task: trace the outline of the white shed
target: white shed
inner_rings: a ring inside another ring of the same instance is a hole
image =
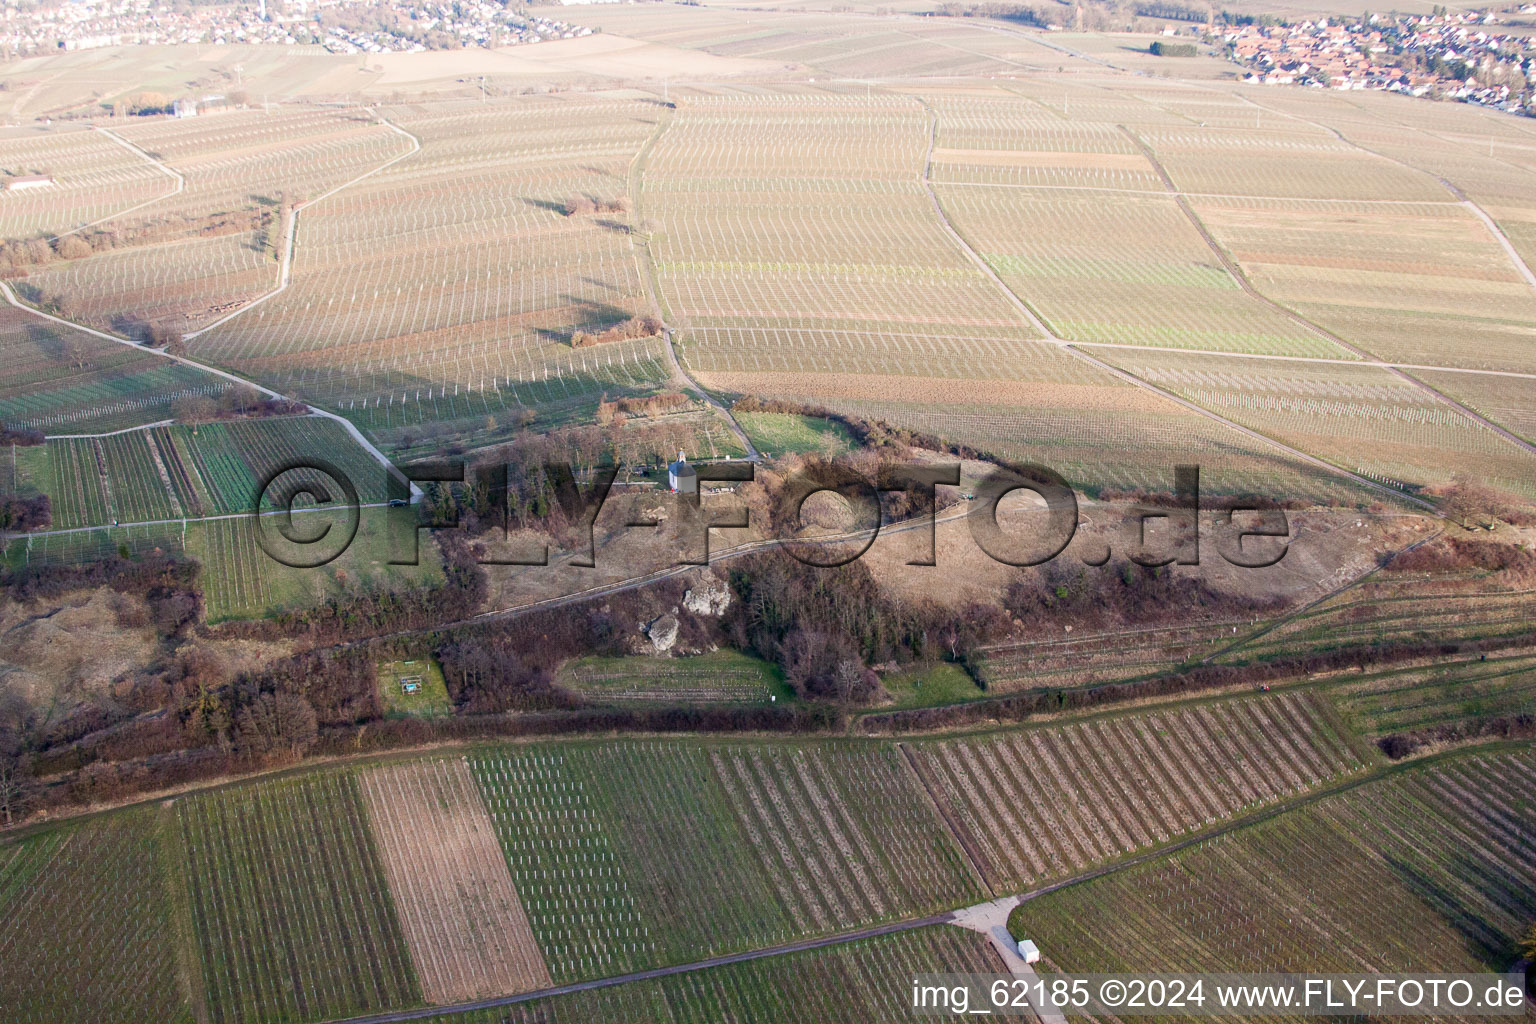
[[[673,492],[680,493],[698,493],[698,479],[697,474],[693,467],[687,463],[684,452],[679,449],[677,461],[668,466],[668,485]]]
[[[1021,939],[1018,944],[1018,952],[1021,958],[1028,964],[1033,964],[1039,961],[1041,956],[1040,951],[1036,943],[1028,939]]]

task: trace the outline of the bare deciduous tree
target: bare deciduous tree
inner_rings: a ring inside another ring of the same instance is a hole
[[[213,419],[217,411],[215,404],[209,398],[199,395],[189,395],[178,399],[172,404],[172,412],[175,419],[192,427],[194,436],[198,433],[198,426]]]

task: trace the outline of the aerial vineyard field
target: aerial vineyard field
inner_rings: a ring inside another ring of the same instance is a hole
[[[1536,457],[1444,401],[1375,366],[1317,365],[1289,361],[1229,358],[1224,356],[1099,350],[1103,358],[1200,405],[1350,471],[1402,489],[1448,484],[1456,471],[1469,473],[1498,489],[1532,495]]]
[[[627,876],[628,870],[596,809],[596,797],[585,778],[567,769],[564,751],[512,752],[476,757],[471,762],[484,804],[495,826],[513,880],[553,980],[559,983],[579,978],[621,973],[655,961],[656,944],[647,919],[639,913]]]
[[[126,554],[130,559],[159,554],[179,555],[185,548],[180,524],[152,524],[119,527],[99,527],[73,532],[46,534],[26,534],[12,537],[4,550],[5,562],[14,567],[33,565],[81,565]]]
[[[1244,631],[1252,629],[1251,621],[1245,618],[1241,623],[1223,622],[1145,628],[1104,633],[1085,632],[1056,639],[1007,644],[984,649],[979,665],[989,692],[1003,692],[1047,686],[1079,686],[1129,678],[1170,669],[1221,648],[1217,646],[1234,639],[1233,625]]]
[[[594,403],[598,393],[649,389],[665,379],[659,338],[637,339],[580,351],[569,344],[573,330],[603,330],[647,309],[626,214],[566,216],[565,201],[574,194],[613,199],[628,193],[627,168],[654,129],[657,106],[634,101],[570,100],[406,107],[386,113],[419,141],[422,150],[300,212],[291,285],[284,293],[196,338],[193,352],[345,413],[388,438],[428,420],[481,421],[529,407]]]
[[[115,212],[170,192],[174,182],[147,162],[102,133],[71,125],[35,126],[6,128],[0,135],[0,172],[10,177],[44,173],[55,179],[51,185],[28,191],[0,190],[0,238],[19,239],[57,234],[107,217]]]
[[[1219,702],[1198,707],[1021,731],[990,738],[909,744],[918,765],[966,836],[966,847],[997,891],[1016,889],[1159,843],[1265,803],[1277,801],[1363,767],[1349,741],[1328,718],[1324,705],[1309,696],[1288,694]]]
[[[1331,687],[1330,696],[1342,715],[1361,735],[1376,736],[1507,715],[1536,715],[1536,654],[1519,654],[1448,661],[1410,669],[1364,674]]]
[[[775,746],[613,743],[524,752],[512,749],[471,759],[487,806],[498,829],[515,881],[556,982],[675,962],[941,909],[980,895],[957,848],[896,750],[884,745],[820,745],[803,750]]]
[[[1137,129],[1182,192],[1212,195],[1309,199],[1444,201],[1446,192],[1432,177],[1360,149],[1322,129],[1291,120],[1281,126],[1272,119],[1269,126],[1250,131],[1191,126]]]
[[[115,430],[168,418],[173,402],[187,395],[217,395],[226,389],[228,383],[131,346],[116,344],[33,316],[6,304],[0,307],[0,424],[17,429],[36,429],[51,433],[74,433]]]
[[[974,343],[1028,337],[1032,329],[943,232],[920,180],[929,137],[928,114],[914,98],[829,92],[816,94],[787,90],[767,94],[691,97],[666,123],[645,164],[641,213],[663,225],[648,245],[669,311],[686,329],[688,365],[700,371],[879,372],[871,368],[890,358],[928,360],[927,351],[963,352]]]
[[[426,1001],[447,1003],[549,987],[550,978],[522,908],[493,829],[465,759],[382,766],[361,772],[358,781],[397,911]]]
[[[257,618],[314,605],[331,598],[431,585],[442,580],[442,560],[436,544],[425,538],[419,546],[419,565],[394,565],[384,508],[363,508],[359,516],[357,533],[351,544],[335,561],[316,569],[293,568],[279,562],[259,543],[251,517],[245,516],[189,522],[185,532],[185,551],[202,565],[200,579],[210,623],[237,618]],[[296,514],[296,526],[303,531],[319,530],[318,521],[327,521],[339,534],[347,529],[348,517],[344,512],[308,511]],[[268,541],[279,555],[287,551],[271,517],[264,520]]]
[[[936,88],[923,96],[939,118],[931,175],[935,183],[1096,189],[1156,193],[1163,191],[1163,184],[1132,141],[1112,123],[1095,122],[1086,118],[1067,120],[1044,102],[999,88],[995,91],[970,89],[956,95]],[[1066,87],[1052,99],[1058,105],[1083,96],[1081,86]],[[1148,107],[1147,116],[1157,113]]]
[[[1536,330],[1536,294],[1483,223],[1446,192],[1440,202],[1418,205],[1276,202],[1235,199],[1195,199],[1192,204],[1217,239],[1245,269],[1258,290],[1380,358],[1399,362],[1506,369],[1530,373],[1536,364],[1527,354],[1532,330]]]
[[[1349,98],[1287,94],[1287,90],[1265,90],[1264,106],[1316,121],[1339,131],[1348,141],[1451,182],[1485,210],[1507,235],[1528,266],[1536,266],[1536,203],[1532,199],[1529,160],[1523,167],[1519,160],[1529,147],[1529,135],[1521,129],[1519,120],[1467,115],[1469,111],[1448,106],[1423,104],[1388,93],[1364,93]]]
[[[1106,489],[1165,491],[1170,489],[1174,465],[1199,460],[1203,492],[1213,494],[1284,496],[1323,505],[1362,507],[1381,497],[1377,492],[1286,455],[1268,453],[1260,443],[1132,387],[1105,387],[1093,396],[1067,386],[1049,389],[1055,396],[1017,405],[958,403],[931,404],[861,398],[826,398],[808,386],[789,395],[816,399],[833,410],[925,432],[1017,460],[1049,466],[1090,497]],[[1117,403],[1109,413],[1106,403]]]
[[[1529,751],[1456,758],[1380,780],[1128,870],[1067,888],[1021,905],[1010,922],[1013,932],[1036,939],[1054,968],[1083,971],[1504,971],[1514,960],[1514,941],[1536,912],[1536,899],[1527,883],[1536,864],[1527,836],[1536,824],[1536,807],[1529,795],[1536,766]]]
[[[594,1021],[672,1021],[678,1024],[864,1024],[901,1019],[910,1014],[910,976],[919,972],[997,973],[1002,964],[984,936],[949,926],[933,926],[833,947],[697,971],[660,979],[539,1000],[497,1009],[429,1018],[426,1024],[587,1024]],[[924,1019],[952,1022],[968,1018],[938,1015]]]
[[[46,461],[31,453],[17,465],[24,483],[52,498],[54,526],[64,528],[155,522],[252,511],[260,482],[278,470],[319,458],[337,467],[355,485],[361,504],[381,504],[387,497],[386,470],[336,422],[317,416],[215,422],[193,429],[180,426],[94,437],[59,437],[45,445]],[[294,478],[314,479],[335,502],[345,502],[344,494],[314,471],[302,471]]]
[[[1333,597],[1238,646],[1219,660],[1243,663],[1301,649],[1326,650],[1331,648],[1411,641],[1454,643],[1525,634],[1536,628],[1530,592],[1482,585],[1475,577],[1427,582],[1422,578],[1386,576]]]
[[[1242,291],[1171,197],[1157,194],[1161,182],[1130,136],[1109,126],[1050,124],[1041,132],[1015,130],[983,139],[973,126],[980,116],[1006,117],[997,100],[973,106],[952,101],[939,105],[935,192],[958,230],[1004,280],[1059,336],[1083,341],[1349,358],[1348,352],[1316,336]],[[1030,174],[1025,182],[998,180],[994,169],[1010,165],[1053,168],[1049,175]],[[1129,188],[1098,185],[1103,170],[1117,170]],[[1041,116],[1037,106],[1017,97],[1011,103],[1027,119]]]
[[[210,119],[153,121],[123,128],[122,135],[176,170],[186,182],[180,191],[107,222],[107,228],[132,228],[151,222],[158,226],[154,241],[53,265],[31,275],[29,285],[54,294],[69,295],[74,316],[98,328],[108,328],[127,320],[160,324],[187,333],[277,286],[283,204],[305,201],[409,150],[409,140],[355,112],[301,109],[270,114],[235,110]],[[210,213],[266,216],[265,226],[207,234],[197,226]]]
[[[1536,379],[1501,377],[1477,374],[1423,371],[1415,371],[1415,375],[1440,391],[1531,442],[1536,444]]]
[[[98,1020],[192,1022],[178,964],[179,947],[165,888],[181,880],[164,876],[156,854],[154,810],[111,815],[0,847],[0,955],[6,966],[0,973],[0,1017],[13,1024]]]
[[[332,771],[183,798],[175,803],[180,828],[181,862],[191,897],[209,1019],[215,1022],[314,1021],[418,1003],[422,995],[354,777]]]

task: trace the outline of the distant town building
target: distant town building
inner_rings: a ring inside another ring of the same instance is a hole
[[[698,493],[698,476],[693,467],[687,463],[685,453],[679,449],[677,460],[668,466],[668,486],[674,493]]]
[[[42,188],[53,185],[55,181],[52,176],[44,174],[36,174],[15,177],[6,182],[6,189],[13,191]]]

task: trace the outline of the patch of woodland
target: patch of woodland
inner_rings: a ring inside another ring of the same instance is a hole
[[[631,208],[631,199],[626,195],[608,197],[579,193],[568,196],[563,205],[564,214],[568,217],[588,216],[601,213],[606,214],[610,213],[627,214]]]
[[[1536,512],[1528,500],[1517,497],[1477,481],[1466,474],[1458,473],[1448,485],[1427,490],[1427,494],[1438,502],[1447,517],[1469,529],[1474,527],[1493,528],[1500,522],[1517,527],[1536,527]]]
[[[621,425],[625,422],[623,418],[632,416],[655,417],[678,411],[692,404],[692,399],[679,392],[668,392],[645,396],[626,396],[611,400],[605,395],[600,399],[596,412],[596,419],[599,426],[608,426],[616,422]]]
[[[46,435],[40,430],[20,428],[6,428],[0,425],[0,446],[9,446],[26,447],[42,445],[46,440]]]
[[[665,328],[664,323],[660,317],[654,314],[645,314],[631,317],[619,323],[600,331],[574,330],[570,342],[573,349],[661,335]]]
[[[803,698],[846,706],[871,703],[885,696],[874,666],[895,667],[951,661],[965,666],[976,648],[1007,625],[1006,617],[997,606],[974,603],[957,612],[930,601],[910,602],[894,597],[881,588],[865,563],[857,561],[830,569],[807,565],[780,550],[747,556],[731,563],[729,579],[735,598],[721,625],[732,647],[779,665],[789,685]]]
[[[1536,553],[1522,544],[1491,540],[1481,537],[1463,537],[1446,534],[1393,558],[1384,566],[1388,573],[1418,573],[1436,575],[1474,572],[1499,574],[1502,582],[1515,586],[1536,582]]]
[[[69,565],[34,563],[17,567],[0,568],[0,592],[13,601],[23,603],[56,598],[70,592],[105,587],[116,591],[144,596],[154,610],[155,621],[168,636],[180,634],[197,622],[202,610],[201,593],[199,589],[200,567],[195,561],[177,558],[164,553],[153,553],[138,557],[128,557],[118,554],[81,565]]]
[[[1054,634],[1066,622],[1076,630],[1099,631],[1175,623],[1271,615],[1285,608],[1288,601],[1275,595],[1237,593],[1217,588],[1200,575],[1182,573],[1171,566],[1148,567],[1118,557],[1099,567],[1069,564],[1060,558],[1036,569],[1021,571],[1004,593],[1003,604],[1018,631],[1026,635],[1048,629]]]
[[[1536,737],[1536,715],[1528,713],[1473,719],[1440,724],[1432,727],[1384,736],[1377,741],[1377,745],[1384,755],[1395,761],[1429,750],[1475,742],[1497,740],[1530,740]]]
[[[250,209],[212,213],[204,215],[168,214],[141,223],[93,228],[49,240],[42,238],[0,240],[0,277],[9,278],[25,277],[31,269],[41,269],[55,262],[83,259],[104,252],[188,238],[205,238],[267,230],[275,215],[272,209],[259,206]]]
[[[51,500],[47,494],[24,496],[0,492],[0,531],[19,533],[42,529],[51,525]]]

